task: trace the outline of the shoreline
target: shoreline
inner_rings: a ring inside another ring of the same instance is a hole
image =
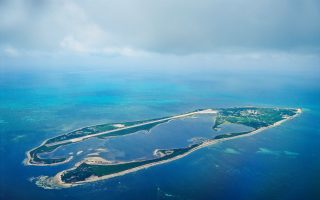
[[[174,119],[183,118],[191,115],[200,114],[214,114],[218,113],[218,111],[213,109],[205,109],[203,110],[195,111],[178,115],[176,115],[169,117],[161,119],[145,122],[134,125],[129,126],[119,127],[115,129],[98,133],[71,139],[55,143],[50,144],[49,146],[58,145],[66,143],[69,141],[72,143],[76,143],[88,139],[92,137],[96,137],[102,135],[114,132],[128,129],[137,127],[154,123],[156,123],[168,120],[170,121]],[[28,151],[26,153],[27,158],[23,159],[23,164],[26,166],[54,166],[66,163],[70,161],[73,157],[73,156],[68,157],[65,161],[56,163],[49,164],[37,163],[32,163],[31,161],[33,160],[30,154],[30,152],[40,147],[46,145],[47,147],[46,143],[47,141],[56,137],[57,137],[56,135],[55,137],[49,138],[42,142],[39,146],[35,147]],[[81,128],[76,129],[73,131],[81,130],[81,129],[89,127],[96,126],[97,125],[90,125],[92,126],[88,126]],[[56,148],[53,152],[57,150],[60,147]],[[116,125],[120,123],[112,123]],[[116,137],[118,136],[114,136],[112,137]]]
[[[106,180],[115,177],[121,176],[144,169],[154,166],[170,162],[179,159],[188,155],[195,151],[196,151],[205,147],[219,143],[225,141],[238,138],[251,136],[264,131],[271,128],[276,127],[287,121],[294,119],[302,113],[302,109],[298,107],[296,114],[293,115],[287,118],[281,120],[271,125],[264,127],[258,129],[253,131],[246,134],[236,136],[228,138],[215,139],[203,142],[202,144],[196,147],[185,153],[169,159],[144,165],[137,167],[132,168],[124,171],[99,177],[95,176],[92,176],[85,180],[72,183],[66,183],[62,181],[61,176],[68,171],[76,169],[76,167],[86,161],[84,160],[83,160],[75,164],[74,167],[70,168],[71,169],[64,170],[58,173],[53,177],[51,177],[53,181],[53,183],[57,186],[62,188],[66,188],[81,185],[86,183],[93,182],[101,180]]]

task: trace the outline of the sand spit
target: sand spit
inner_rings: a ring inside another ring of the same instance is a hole
[[[66,170],[60,172],[53,177],[53,182],[58,186],[63,188],[75,186],[90,182],[94,182],[100,180],[104,180],[115,177],[124,175],[130,173],[134,172],[154,166],[170,162],[181,158],[186,156],[195,151],[208,146],[211,145],[221,142],[229,140],[238,138],[247,137],[264,131],[265,130],[281,125],[283,123],[296,117],[302,113],[302,109],[297,109],[297,110],[296,114],[290,117],[288,117],[269,126],[258,129],[246,134],[236,136],[229,138],[225,138],[205,141],[200,145],[183,154],[177,156],[170,159],[165,160],[148,164],[133,168],[120,172],[112,174],[99,177],[95,176],[92,176],[87,179],[83,181],[79,181],[74,183],[66,183],[62,181],[61,176],[65,173],[71,170],[73,170],[82,163],[87,161],[85,161],[85,160],[78,163],[73,168]],[[164,155],[159,155],[159,149],[157,152],[157,150],[153,153],[158,156],[162,156]],[[99,162],[100,157],[97,161]],[[212,111],[207,111],[210,112]]]
[[[126,126],[123,124],[114,124],[113,126],[117,128],[122,128]]]
[[[69,142],[74,143],[80,142],[84,140],[88,139],[92,137],[96,137],[101,135],[105,135],[105,134],[137,127],[154,123],[163,122],[168,120],[172,120],[180,118],[182,118],[190,116],[197,114],[215,114],[219,112],[217,110],[209,109],[205,109],[207,110],[202,110],[173,116],[162,119],[155,120],[129,126],[121,126],[124,124],[114,124],[117,128],[113,130],[101,132],[99,133],[88,135],[80,137],[62,141],[46,144],[46,142],[53,138],[50,138],[44,141],[38,146],[26,152],[27,157],[23,162],[24,165],[46,166],[50,166],[62,164],[68,162],[73,158],[72,156],[63,162],[48,164],[36,163],[32,162],[32,158],[30,154],[30,152],[41,146],[45,146],[44,145],[48,147],[58,145],[69,143]]]

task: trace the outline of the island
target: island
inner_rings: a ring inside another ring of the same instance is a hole
[[[288,120],[292,119],[300,114],[303,110],[292,108],[272,108],[250,107],[236,107],[232,108],[206,109],[199,109],[194,111],[173,116],[141,121],[117,123],[95,125],[82,128],[46,140],[39,146],[27,152],[27,157],[24,163],[27,165],[44,166],[58,165],[69,162],[73,159],[73,156],[59,157],[44,157],[42,156],[51,153],[62,147],[83,142],[92,138],[98,138],[102,140],[110,138],[127,136],[131,134],[135,134],[141,131],[151,131],[172,121],[195,117],[203,115],[209,116],[212,121],[211,131],[212,135],[203,139],[195,140],[190,144],[183,147],[167,149],[154,149],[151,158],[131,160],[132,161],[110,161],[98,155],[94,156],[88,155],[79,162],[75,163],[74,167],[58,172],[54,177],[40,177],[41,186],[45,185],[45,188],[59,188],[70,187],[123,175],[160,164],[167,163],[185,156],[199,149],[219,142],[255,134],[269,128],[277,126]],[[220,129],[229,124],[234,124],[248,128],[244,131],[242,130],[218,134]]]

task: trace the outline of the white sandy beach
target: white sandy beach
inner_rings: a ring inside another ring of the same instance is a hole
[[[148,164],[137,167],[131,169],[116,173],[104,176],[99,177],[95,176],[93,176],[85,180],[70,184],[71,183],[66,183],[61,180],[62,175],[70,170],[74,170],[77,166],[86,161],[82,161],[76,164],[73,168],[60,172],[53,177],[53,180],[58,186],[63,187],[70,187],[82,184],[89,182],[95,182],[93,181],[103,180],[115,177],[120,176],[137,171],[148,168],[153,166],[162,164],[166,163],[182,158],[199,149],[221,142],[237,138],[247,137],[261,132],[270,128],[272,128],[280,125],[283,123],[296,117],[302,113],[302,109],[297,109],[297,113],[294,115],[290,117],[288,117],[269,126],[258,129],[247,134],[240,135],[233,137],[229,138],[225,138],[213,140],[206,141],[184,154],[179,155],[173,158],[161,161]],[[154,154],[157,154],[157,151],[155,151]]]

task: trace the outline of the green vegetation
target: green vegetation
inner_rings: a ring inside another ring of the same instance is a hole
[[[113,132],[98,136],[100,138],[105,138],[113,136],[121,136],[133,133],[140,131],[148,131],[152,129],[154,127],[158,125],[170,121],[168,120],[164,120],[166,121],[157,122],[143,125],[127,129],[117,131]]]
[[[38,155],[40,154],[52,152],[58,148],[72,143],[69,139],[79,138],[85,136],[102,133],[101,135],[95,136],[103,139],[109,137],[121,136],[130,134],[144,130],[148,131],[158,125],[169,121],[168,117],[154,119],[120,123],[126,127],[133,126],[129,128],[120,128],[116,126],[116,123],[108,124],[103,124],[85,127],[50,139],[48,140],[42,145],[29,152],[31,157],[30,162],[32,164],[57,164],[65,161],[69,158],[42,158]],[[268,126],[288,117],[292,116],[297,113],[296,109],[261,108],[253,107],[243,107],[241,108],[224,108],[217,110],[219,111],[213,129],[217,128],[224,123],[229,123],[240,124],[257,129]],[[97,175],[114,173],[152,162],[157,162],[162,160],[160,159],[167,159],[179,152],[189,148],[183,149],[175,149],[173,155],[167,155],[161,158],[150,160],[135,162],[125,163],[117,165],[103,166],[107,168],[98,167],[97,171],[93,165],[88,166],[84,163],[78,167],[82,173],[81,177],[86,177],[87,169],[89,174]],[[227,138],[250,133],[250,132],[242,132],[225,134],[216,136],[214,139],[218,139]],[[201,111],[204,109],[199,109],[192,112]],[[100,174],[100,169],[107,169],[102,171]],[[66,174],[66,180],[70,180],[69,179]],[[151,122],[148,124],[143,124],[143,123]],[[112,132],[104,133],[108,131]],[[73,172],[67,172],[71,174]]]
[[[132,169],[150,164],[155,164],[159,162],[169,160],[178,156],[186,154],[205,142],[227,138],[230,138],[250,133],[255,130],[272,125],[277,122],[290,117],[297,113],[296,109],[261,108],[253,107],[243,107],[241,108],[227,108],[219,109],[215,122],[214,129],[225,123],[241,124],[253,128],[252,131],[236,132],[228,133],[215,136],[213,139],[199,142],[188,147],[175,149],[159,150],[155,153],[157,157],[147,160],[142,160],[130,162],[110,164],[90,164],[83,162],[72,169],[66,170],[61,176],[61,180],[65,183],[76,183],[84,181],[93,176],[96,177],[101,177],[123,172]],[[129,128],[118,128],[114,126],[116,124],[107,124],[92,126],[80,129],[58,137],[48,140],[46,144],[51,144],[52,146],[41,146],[30,152],[34,162],[47,164],[63,162],[67,158],[43,159],[39,158],[37,154],[53,151],[60,146],[65,145],[70,143],[60,143],[58,142],[93,134],[102,133],[100,136],[95,136],[103,139],[109,137],[128,135],[129,134],[144,130],[148,131],[158,125],[169,121],[168,117],[143,121],[120,123],[127,127],[130,126],[134,126]],[[156,122],[155,121],[163,119],[164,121]],[[144,124],[142,123],[152,122],[148,124]],[[112,132],[103,133],[110,130]],[[203,111],[199,109],[195,111]]]
[[[184,148],[168,150],[173,152],[162,157],[149,160],[147,160],[131,162],[116,164],[104,165],[95,165],[83,163],[81,164],[76,168],[72,170],[67,171],[63,174],[61,178],[63,182],[68,183],[74,183],[85,180],[91,176],[97,176],[99,177],[108,175],[125,171],[134,168],[145,165],[162,161],[167,160],[186,153],[192,149],[198,146],[200,144],[197,144]]]
[[[244,132],[232,133],[217,135],[214,139],[216,139],[229,138],[237,136],[246,134],[251,132],[252,131],[248,131]]]
[[[100,133],[117,129],[119,129],[120,128],[113,126],[116,124],[114,123],[108,124],[103,124],[86,127],[70,132],[66,134],[60,135],[51,139],[47,140],[46,144],[60,142],[71,139],[77,138],[94,134]],[[130,126],[156,120],[164,119],[165,118],[161,118],[157,119],[147,120],[142,121],[138,121],[121,123],[119,124],[123,124],[125,126]]]
[[[224,123],[232,123],[245,125],[251,127],[255,129],[257,129],[271,125],[285,118],[286,117],[296,114],[297,110],[295,109],[288,109],[268,108],[245,107],[243,108],[232,108],[220,109],[218,115],[216,119],[216,122],[213,128],[215,129]]]
[[[38,154],[44,153],[48,153],[53,151],[62,145],[60,145],[48,146],[42,145],[35,149],[31,151],[30,150],[30,155],[32,159],[31,160],[30,162],[33,164],[52,164],[64,162],[68,158],[49,158],[51,159],[44,158],[40,158]],[[63,145],[65,145],[72,143],[70,142],[68,143],[64,143]]]
[[[116,129],[120,129],[118,131],[116,130],[113,132],[104,134],[96,137],[103,138],[118,136],[121,136],[137,132],[138,131],[147,130],[147,131],[159,124],[166,122],[170,120],[165,120],[163,121],[157,122],[143,125],[126,129],[117,128],[112,124],[105,124],[87,127],[73,131],[67,134],[61,135],[54,138],[50,139],[44,144],[38,147],[30,152],[31,159],[30,163],[35,164],[54,164],[61,163],[67,160],[67,158],[39,158],[39,154],[52,152],[61,146],[67,145],[73,142],[68,142],[60,144],[58,143],[68,140],[88,135],[109,131]],[[123,125],[128,126],[132,126],[138,124],[150,122],[157,120],[164,119],[166,118],[160,118],[158,119],[139,121],[122,123]],[[59,144],[51,145],[55,143]]]

